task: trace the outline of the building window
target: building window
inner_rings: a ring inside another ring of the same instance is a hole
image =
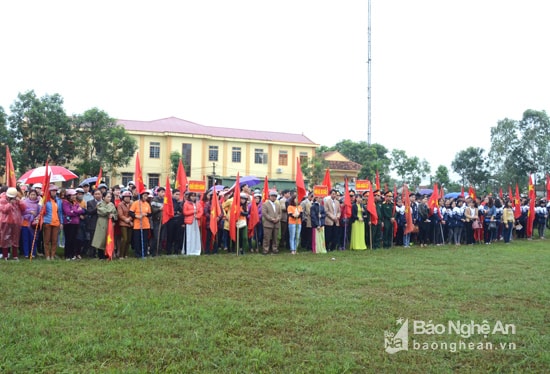
[[[209,154],[208,152],[209,161],[218,161],[218,146],[209,146]]]
[[[282,166],[287,166],[288,164],[288,152],[285,150],[280,150],[279,153],[279,165]]]
[[[126,186],[128,186],[128,183],[133,180],[134,180],[134,174],[132,173],[122,173],[121,176],[122,180],[122,184]]]
[[[159,159],[160,157],[160,142],[150,142],[150,152],[149,157],[155,159]]]
[[[160,175],[158,174],[148,174],[148,188],[152,189],[155,187],[159,186]]]
[[[299,155],[301,165],[307,165],[308,163],[308,153],[306,152],[300,152]]]
[[[232,147],[232,162],[235,163],[241,163],[241,147]]]
[[[192,144],[182,144],[182,160],[186,174],[187,177],[191,177],[191,164]]]
[[[255,149],[255,154],[254,163],[257,164],[267,164],[268,160],[268,156],[266,152],[265,154],[263,149]]]

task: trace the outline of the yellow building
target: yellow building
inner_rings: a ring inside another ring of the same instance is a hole
[[[206,126],[173,117],[150,121],[118,120],[117,123],[123,126],[130,135],[136,138],[144,182],[149,187],[165,184],[166,176],[171,174],[170,154],[176,150],[182,155],[184,166],[189,180],[206,180],[210,186],[215,177],[217,184],[230,185],[235,179],[238,172],[240,176],[253,175],[262,179],[267,175],[270,186],[276,185],[277,188],[287,188],[295,185],[296,175],[296,160],[299,156],[303,165],[315,155],[315,149],[319,146],[304,135],[268,131],[248,130]],[[116,170],[116,177],[111,178],[111,184],[127,184],[130,180],[134,180],[135,165],[133,160],[127,167]]]
[[[363,166],[355,162],[351,161],[343,155],[337,151],[330,151],[322,154],[323,159],[327,162],[330,173],[332,187],[338,184],[342,187],[344,185],[345,177],[348,177],[349,187],[354,189],[355,182],[362,167]]]

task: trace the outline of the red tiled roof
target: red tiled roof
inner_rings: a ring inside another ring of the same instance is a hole
[[[141,131],[168,132],[179,133],[227,138],[237,138],[266,141],[275,142],[300,143],[309,144],[317,144],[302,134],[294,134],[278,132],[238,129],[222,127],[205,126],[174,117],[170,117],[162,119],[147,121],[126,120],[118,119],[117,124],[123,125],[126,130]]]
[[[334,170],[342,170],[357,171],[361,170],[362,166],[362,165],[359,164],[352,161],[328,161],[328,163],[329,169]]]

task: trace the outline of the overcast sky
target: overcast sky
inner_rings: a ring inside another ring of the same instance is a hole
[[[174,116],[205,125],[299,133],[303,133],[316,143],[331,146],[341,140],[367,141],[367,100],[368,20],[367,1],[286,0],[272,1],[251,0],[215,1],[119,1],[5,1],[0,4],[2,51],[0,61],[0,104],[8,112],[18,93],[33,89],[39,95],[58,93],[64,97],[67,114],[77,114],[96,106],[119,119],[150,120]],[[456,153],[470,146],[490,147],[490,127],[505,118],[520,119],[525,109],[546,110],[550,109],[550,21],[550,0],[465,0],[461,1],[423,0],[372,0],[372,141],[429,161],[433,172],[441,164],[449,167]]]

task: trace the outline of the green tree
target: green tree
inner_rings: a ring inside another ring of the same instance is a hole
[[[108,171],[113,175],[117,175],[117,168],[126,166],[131,160],[137,149],[137,143],[135,139],[129,135],[123,127],[116,124],[116,120],[112,118],[104,111],[97,108],[92,108],[79,115],[74,118],[74,125],[80,136],[76,142],[76,147],[78,158],[75,164],[78,175],[97,175],[101,166],[104,171]]]
[[[420,185],[422,178],[425,178],[429,174],[431,169],[429,164],[425,159],[421,160],[415,156],[409,158],[404,150],[394,149],[391,154],[392,161],[391,159],[392,170],[394,170],[401,179],[400,183],[407,183],[411,187],[415,187]]]
[[[312,186],[321,184],[324,178],[325,171],[328,166],[328,164],[321,155],[325,152],[320,151],[324,148],[319,148],[315,151],[315,155],[309,160],[307,164],[301,163],[302,172],[304,176],[309,182],[310,189]],[[326,151],[326,148],[323,150]]]
[[[39,99],[33,90],[23,93],[19,93],[15,102],[10,106],[11,114],[8,119],[10,126],[10,134],[14,139],[17,146],[17,159],[19,163],[19,169],[23,171],[42,165],[48,160],[53,165],[63,165],[76,157],[74,144],[75,134],[63,107],[63,98],[58,94],[46,95]]]
[[[490,177],[488,169],[488,160],[484,153],[484,149],[477,147],[469,147],[466,149],[458,152],[451,164],[454,171],[462,177],[462,185],[469,184],[476,188],[483,186],[485,186]]]
[[[388,149],[382,145],[377,143],[369,145],[365,141],[355,142],[348,140],[343,140],[330,149],[337,151],[352,161],[362,165],[361,169],[358,176],[361,179],[373,179],[378,170],[381,180],[390,183],[389,173],[391,160],[387,157]]]
[[[437,169],[436,170],[434,177],[434,182],[436,182],[440,184],[440,185],[449,186],[450,182],[449,171],[447,167],[443,165],[439,165]]]
[[[502,184],[511,184],[524,180],[529,173],[536,173],[541,176],[548,172],[550,167],[550,120],[545,111],[529,110],[524,111],[522,120],[518,121],[506,118],[498,122],[496,127],[491,127],[491,148],[489,156],[496,176]]]
[[[176,177],[180,159],[182,159],[182,156],[180,152],[176,151],[172,151],[170,154],[170,162],[172,174],[172,181],[175,182]]]
[[[6,145],[10,147],[10,152],[13,153],[14,149],[14,144],[13,139],[10,135],[7,125],[7,116],[2,106],[0,106],[0,144],[4,146]],[[5,159],[6,153],[3,147],[0,151],[0,175],[5,175],[6,170],[5,169],[6,160]],[[12,156],[13,161],[16,166],[16,157]]]

